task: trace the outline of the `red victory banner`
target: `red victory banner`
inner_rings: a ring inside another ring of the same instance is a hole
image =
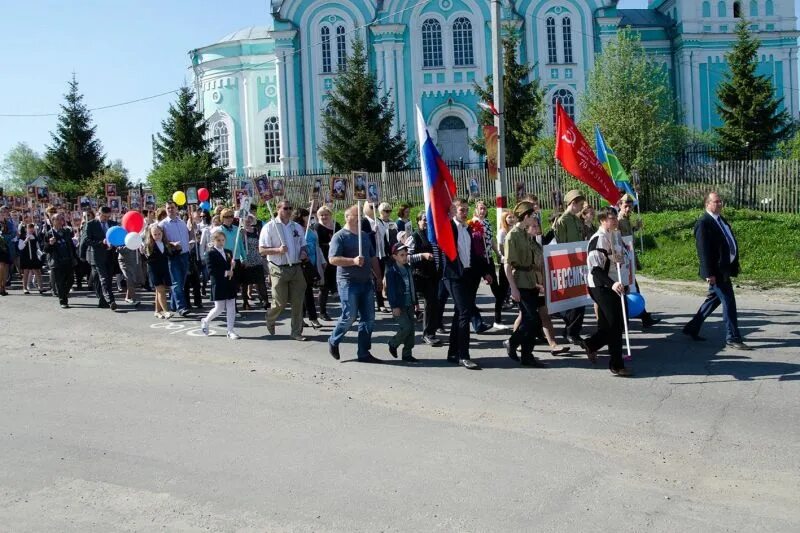
[[[621,194],[589,145],[577,127],[557,101],[557,117],[555,158],[559,160],[566,171],[596,191],[607,201],[614,206],[620,198]]]

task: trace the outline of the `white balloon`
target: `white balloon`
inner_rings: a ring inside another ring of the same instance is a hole
[[[128,249],[133,250],[137,250],[141,247],[143,242],[140,234],[132,232],[126,235],[125,240],[125,245]]]

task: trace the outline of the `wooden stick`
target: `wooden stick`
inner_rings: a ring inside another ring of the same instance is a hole
[[[362,220],[361,207],[360,200],[357,200],[358,222],[358,253],[361,258],[363,255],[363,250],[361,230]]]
[[[625,338],[626,342],[627,354],[626,360],[631,360],[632,358],[630,346],[629,334],[627,316],[626,303],[625,294],[620,294],[621,299],[623,314],[623,319]],[[616,263],[617,270],[619,283],[624,284],[621,277],[621,270],[620,263]]]

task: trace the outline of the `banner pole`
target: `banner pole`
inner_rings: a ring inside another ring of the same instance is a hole
[[[628,325],[626,303],[625,294],[620,295],[623,313],[623,319],[625,338],[626,342],[627,354],[626,360],[631,360],[632,358],[630,346],[629,334]],[[620,262],[619,264],[617,261],[616,265],[619,283],[622,283]]]
[[[357,200],[358,222],[358,252],[360,257],[364,256],[363,255],[363,249],[361,230],[362,221],[360,200]]]

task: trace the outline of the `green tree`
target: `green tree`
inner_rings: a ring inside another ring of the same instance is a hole
[[[730,53],[725,55],[729,69],[717,89],[718,104],[717,111],[723,122],[722,126],[716,128],[719,138],[720,147],[732,158],[740,157],[752,150],[759,151],[771,151],[777,143],[785,139],[791,131],[791,124],[789,114],[783,107],[783,100],[775,97],[774,88],[770,78],[763,75],[757,75],[759,40],[751,34],[748,20],[742,19],[736,25],[737,40]]]
[[[593,129],[595,125],[599,126],[607,143],[611,146],[623,165],[629,170],[635,169],[642,171],[651,168],[665,152],[674,152],[683,136],[682,130],[676,123],[677,104],[670,88],[665,67],[649,59],[641,43],[639,33],[624,29],[605,45],[601,53],[597,56],[588,80],[587,89],[582,99],[582,131],[591,133],[586,139],[593,139]]]
[[[177,102],[170,105],[167,118],[161,122],[162,133],[158,133],[153,141],[154,159],[156,165],[171,159],[177,159],[184,155],[196,155],[209,154],[213,163],[213,155],[210,150],[211,140],[207,135],[208,126],[201,112],[197,110],[192,91],[184,86],[179,90]]]
[[[20,142],[11,149],[5,156],[0,167],[0,176],[2,176],[2,183],[7,193],[12,194],[24,194],[26,191],[26,185],[40,176],[46,174],[46,167],[43,157],[32,149],[24,142]]]
[[[96,127],[92,123],[91,113],[83,102],[83,96],[79,91],[75,74],[68,84],[68,91],[62,105],[55,132],[51,132],[52,144],[48,146],[45,158],[47,172],[51,179],[50,185],[54,190],[63,192],[72,197],[82,192],[83,182],[97,172],[103,169],[105,157],[101,142],[96,137]]]
[[[165,201],[177,190],[184,190],[189,184],[207,186],[213,197],[224,198],[228,196],[227,181],[224,171],[216,166],[216,158],[211,149],[211,139],[207,136],[208,126],[201,112],[197,111],[193,94],[189,88],[184,87],[179,90],[177,101],[170,105],[167,118],[161,122],[162,132],[152,139],[154,154],[154,168],[148,176],[148,180],[160,202]]]
[[[533,147],[544,128],[544,92],[540,85],[539,80],[531,75],[535,65],[520,64],[517,60],[517,49],[520,39],[517,30],[511,27],[506,27],[502,42],[504,63],[503,93],[504,101],[503,109],[497,109],[502,112],[505,120],[505,146],[506,166],[511,167],[519,165],[525,153]],[[476,83],[475,90],[480,99],[487,102],[494,102],[492,75],[485,78],[485,88]],[[482,126],[494,124],[494,117],[490,111],[482,109],[479,114],[479,122]],[[472,141],[473,147],[479,154],[485,154],[484,140],[481,132],[477,138]]]
[[[364,43],[359,37],[352,42],[352,54],[348,57],[345,70],[339,73],[335,79],[322,120],[322,126],[325,138],[319,147],[321,158],[334,170],[340,172],[356,170],[379,171],[384,160],[389,170],[399,170],[406,167],[410,151],[406,142],[404,128],[392,134],[394,108],[388,96],[379,96],[379,85],[374,74],[369,71]]]
[[[129,172],[121,160],[117,159],[109,165],[101,170],[95,173],[84,183],[83,192],[91,196],[98,197],[105,197],[105,184],[115,184],[119,194],[125,198],[125,191],[134,187],[130,180]]]

